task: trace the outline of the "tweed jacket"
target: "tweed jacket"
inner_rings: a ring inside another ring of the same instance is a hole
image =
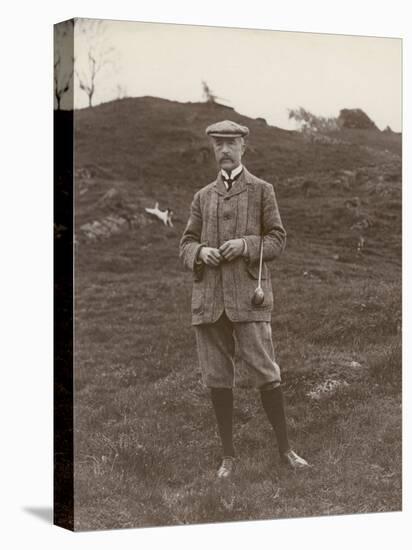
[[[180,241],[179,255],[185,267],[193,273],[193,283],[191,307],[193,325],[216,322],[224,309],[229,319],[235,322],[256,321],[270,321],[273,308],[273,293],[270,267],[282,252],[286,243],[286,232],[282,224],[273,186],[265,181],[254,176],[245,167],[230,191],[226,190],[220,171],[216,180],[195,193],[191,206],[189,219]],[[226,241],[234,238],[245,238],[247,245],[247,256],[240,256],[231,261],[223,260],[217,268],[196,262],[201,246],[217,247]],[[251,300],[258,283],[261,226],[263,230],[263,255],[262,286],[265,296],[263,304],[259,306],[253,306]]]

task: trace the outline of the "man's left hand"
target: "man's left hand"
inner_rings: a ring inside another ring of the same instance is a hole
[[[227,261],[231,261],[237,257],[242,255],[244,248],[244,243],[243,239],[232,239],[225,242],[219,247],[219,251],[223,257]]]

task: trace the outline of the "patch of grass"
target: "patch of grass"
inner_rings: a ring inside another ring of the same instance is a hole
[[[399,162],[388,160],[383,153],[385,136],[375,138],[375,154],[361,148],[365,135],[343,146],[321,145],[313,147],[294,133],[262,126],[220,106],[214,114],[198,103],[189,106],[143,98],[141,103],[129,100],[78,112],[78,163],[103,168],[86,194],[77,197],[78,225],[103,212],[96,203],[110,187],[120,188],[126,200],[142,209],[163,196],[176,213],[175,227],[169,230],[153,222],[112,238],[76,248],[75,444],[75,528],[82,530],[401,510],[401,303],[400,184],[390,180],[391,216],[385,218],[387,197],[374,192],[374,182],[399,172]],[[216,176],[210,158],[201,167],[202,181],[188,179],[187,166],[180,160],[202,144],[204,128],[213,116],[245,122],[258,135],[247,164],[251,171],[269,180],[277,173],[279,206],[289,237],[285,254],[271,266],[275,301],[272,323],[274,347],[283,377],[289,432],[295,449],[314,465],[310,471],[297,474],[285,470],[279,463],[274,435],[263,413],[258,392],[251,390],[248,374],[240,365],[235,397],[234,434],[238,459],[232,482],[220,484],[215,476],[221,454],[209,393],[202,385],[190,315],[191,275],[182,269],[178,256],[179,240],[185,225],[193,192]],[[343,207],[346,197],[359,196],[364,210],[376,223],[368,229],[364,255],[356,254],[356,238],[350,230],[353,214]],[[367,166],[362,180],[349,189],[334,185],[340,168],[355,169]],[[317,400],[310,397],[312,390],[327,380],[337,380],[336,389]],[[300,178],[310,173],[318,184],[315,193],[303,198]],[[176,140],[160,136],[156,118],[165,117]],[[132,107],[142,121],[139,136],[129,124]],[[123,133],[113,135],[111,128],[126,125]],[[92,131],[101,133],[97,144],[90,138]],[[400,136],[396,136],[390,150],[396,152]],[[155,136],[160,146],[147,148]],[[91,125],[90,112],[97,118]]]
[[[397,338],[396,340],[379,353],[371,358],[369,367],[371,378],[378,384],[384,388],[390,387],[398,393],[401,393],[402,381],[402,351],[400,342]]]

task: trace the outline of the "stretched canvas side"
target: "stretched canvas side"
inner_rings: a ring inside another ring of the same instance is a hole
[[[73,272],[73,113],[73,72],[74,30],[73,19],[54,25],[54,98],[55,102],[54,119],[54,507],[53,520],[54,524],[70,530],[74,530],[74,519],[73,404],[73,296],[74,289]]]

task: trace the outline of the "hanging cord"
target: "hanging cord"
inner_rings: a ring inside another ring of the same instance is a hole
[[[260,256],[259,271],[259,275],[258,286],[261,287],[261,281],[263,262],[263,241],[264,237],[263,216],[263,185],[261,188],[261,210],[260,227],[261,231],[260,250]]]
[[[264,300],[264,294],[263,290],[261,286],[262,270],[263,264],[263,240],[264,236],[263,219],[263,186],[261,192],[261,208],[260,231],[261,234],[260,239],[260,253],[259,268],[258,285],[253,294],[252,299],[252,304],[255,306],[259,306],[263,304]]]

